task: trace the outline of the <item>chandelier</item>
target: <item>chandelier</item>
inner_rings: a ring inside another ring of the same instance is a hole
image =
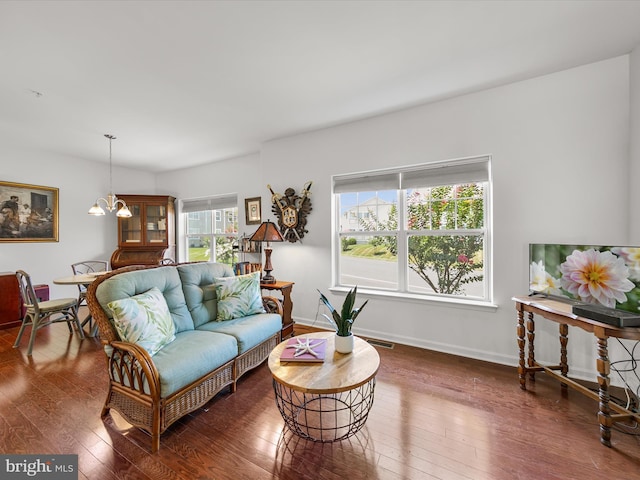
[[[100,201],[104,202],[106,208],[109,212],[113,212],[120,203],[121,205],[116,214],[119,217],[131,217],[132,215],[124,200],[118,199],[116,195],[112,193],[112,151],[111,144],[116,138],[115,136],[108,134],[103,135],[109,139],[109,179],[110,181],[109,192],[106,198],[98,198],[94,204],[88,212],[88,214],[98,216],[105,215],[104,209],[99,205]]]

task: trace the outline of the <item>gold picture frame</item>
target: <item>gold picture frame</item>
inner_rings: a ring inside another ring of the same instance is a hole
[[[256,225],[261,223],[261,197],[254,197],[245,199],[245,213],[246,225]]]
[[[0,181],[0,243],[25,242],[58,242],[59,228],[59,188]]]

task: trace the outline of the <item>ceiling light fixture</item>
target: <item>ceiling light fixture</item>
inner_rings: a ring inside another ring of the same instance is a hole
[[[131,217],[132,215],[124,200],[118,199],[116,195],[112,193],[112,151],[111,144],[116,138],[115,136],[108,134],[103,135],[109,139],[109,178],[110,182],[109,191],[107,198],[98,198],[95,203],[88,212],[88,214],[98,216],[105,215],[105,212],[99,204],[100,200],[104,202],[107,210],[112,213],[116,209],[118,204],[122,204],[121,205],[116,214],[119,217]]]

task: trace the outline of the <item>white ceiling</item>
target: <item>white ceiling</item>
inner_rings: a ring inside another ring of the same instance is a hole
[[[0,1],[0,141],[95,161],[108,161],[108,143],[102,134],[109,133],[119,138],[113,143],[113,163],[156,172],[197,165],[258,151],[265,141],[466,93],[628,53],[640,43],[640,1],[150,1],[5,1]]]

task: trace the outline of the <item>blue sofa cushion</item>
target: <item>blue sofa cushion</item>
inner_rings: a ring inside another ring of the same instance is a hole
[[[271,337],[282,329],[282,320],[280,314],[263,313],[221,322],[212,321],[200,326],[197,330],[223,333],[232,336],[237,340],[238,348],[237,354],[241,354],[247,351]]]
[[[219,334],[211,332],[194,330],[195,331],[184,331],[176,335],[175,340],[163,348],[152,358],[159,372],[162,398],[166,397],[237,357],[238,346],[234,336]]]
[[[137,270],[116,275],[103,281],[99,286],[96,292],[96,296],[103,310],[111,317],[111,311],[107,304],[113,301],[132,297],[156,287],[161,291],[165,299],[175,325],[176,333],[194,329],[194,324],[186,303],[179,274],[175,267],[169,266],[150,269]]]
[[[188,264],[176,266],[182,282],[182,286],[187,307],[193,319],[193,323],[196,328],[216,318],[217,314],[217,300],[215,282],[215,278],[224,277],[233,277],[234,273],[230,266],[217,263],[201,263],[197,264]]]

